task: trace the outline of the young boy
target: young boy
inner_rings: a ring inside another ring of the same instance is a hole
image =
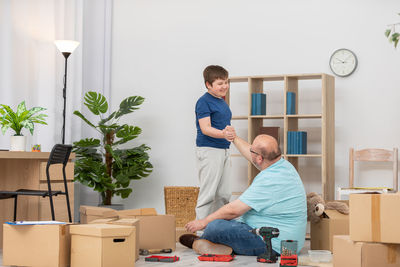
[[[199,174],[200,190],[197,203],[196,210],[197,219],[202,219],[229,202],[231,194],[229,183],[229,168],[230,170],[229,149],[230,143],[235,137],[234,129],[230,126],[232,114],[229,107],[223,98],[226,94],[229,88],[228,73],[222,66],[212,65],[204,69],[203,74],[206,87],[208,91],[202,96],[198,100],[195,107],[197,132],[196,145],[196,155]]]

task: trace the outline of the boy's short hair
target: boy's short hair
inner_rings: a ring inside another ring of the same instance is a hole
[[[216,80],[219,79],[227,79],[229,75],[228,71],[222,67],[217,65],[211,65],[209,66],[208,66],[204,69],[203,74],[205,85],[207,81],[210,85]]]

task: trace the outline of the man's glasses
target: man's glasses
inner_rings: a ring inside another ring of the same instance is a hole
[[[254,151],[250,148],[250,152],[263,157],[261,154]]]

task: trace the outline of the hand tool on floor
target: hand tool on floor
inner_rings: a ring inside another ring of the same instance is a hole
[[[298,264],[298,258],[296,254],[292,255],[281,255],[280,262],[280,267],[290,267],[297,266]]]
[[[271,239],[279,236],[279,229],[271,227],[260,227],[249,231],[255,234],[262,236],[263,239],[266,244],[266,252],[256,257],[258,262],[269,263],[275,263],[277,260],[277,256],[275,252],[272,249]]]
[[[282,240],[281,243],[281,248],[280,267],[295,267],[298,265],[297,246],[297,241],[295,240]]]
[[[212,254],[203,254],[197,257],[201,261],[212,261],[223,262],[227,262],[232,261],[235,257],[234,255],[230,255]]]
[[[170,249],[139,249],[139,255],[146,256],[152,254],[170,253],[172,252],[172,249],[168,248]]]
[[[145,261],[154,262],[175,262],[179,260],[179,257],[175,256],[158,256],[154,255],[145,258]]]

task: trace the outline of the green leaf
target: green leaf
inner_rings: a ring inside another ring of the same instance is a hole
[[[81,141],[75,142],[72,144],[76,147],[96,147],[100,146],[100,140],[98,139],[91,138],[88,138],[84,139],[79,140]]]
[[[22,113],[26,111],[25,101],[23,101],[18,105],[17,109],[17,113],[16,114],[18,117],[21,116]]]
[[[6,131],[10,128],[11,124],[12,123],[6,123],[8,124],[3,124],[1,129],[3,134],[5,134]]]
[[[119,184],[121,184],[122,187],[128,187],[130,183],[130,181],[129,176],[121,172],[121,173],[116,176],[115,178]]]
[[[116,190],[115,194],[120,196],[120,197],[124,199],[128,197],[129,197],[130,193],[131,195],[132,189],[130,188],[124,188],[126,189],[122,189]]]
[[[34,127],[34,125],[32,121],[30,121],[26,120],[21,123],[22,126],[30,131],[31,135],[33,135]]]
[[[399,38],[400,34],[400,33],[395,32],[395,34],[394,32],[391,36],[391,40],[394,42]]]
[[[141,132],[141,128],[140,128],[136,126],[135,127],[133,126],[123,125],[125,126],[116,133],[116,137],[121,138],[121,140],[114,142],[113,146],[122,144],[127,142],[131,140],[136,138]]]
[[[75,115],[79,117],[84,121],[90,126],[96,129],[96,126],[84,117],[85,116],[78,111],[76,110],[72,113]]]
[[[84,104],[91,110],[93,114],[98,115],[101,113],[106,113],[108,109],[108,104],[106,99],[102,94],[90,91],[85,94],[84,100],[85,100]]]
[[[40,107],[34,107],[28,111],[26,115],[26,118],[29,118],[35,114],[45,110],[47,109]]]
[[[144,102],[144,98],[140,96],[132,96],[125,99],[120,103],[120,107],[115,116],[116,119],[126,114],[133,112],[133,111],[138,109],[137,105],[138,106],[140,105]]]
[[[389,36],[391,32],[390,28],[389,30],[388,28],[385,32],[385,36],[388,37],[389,37]]]

